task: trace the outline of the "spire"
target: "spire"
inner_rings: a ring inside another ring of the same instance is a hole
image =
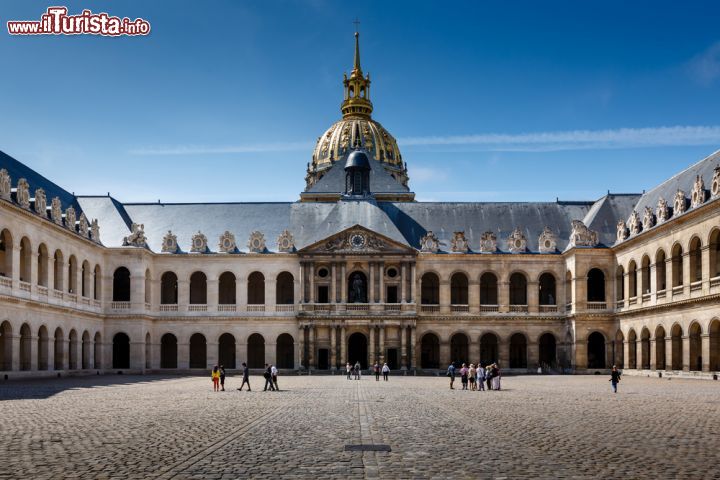
[[[360,60],[359,34],[356,30],[355,35],[355,46],[353,67],[349,77],[345,74],[343,79],[344,87],[344,100],[342,104],[341,109],[344,118],[351,117],[356,117],[369,118],[373,108],[370,99],[370,80],[369,75],[364,76],[361,67]]]
[[[352,72],[353,76],[356,72],[362,76],[362,72],[360,64],[360,60],[359,37],[359,32],[355,31],[355,46],[354,63],[354,67]]]

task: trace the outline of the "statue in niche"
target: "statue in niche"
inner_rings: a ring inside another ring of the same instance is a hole
[[[349,301],[351,303],[367,303],[366,287],[365,282],[362,276],[358,273],[353,275],[352,280],[350,284]]]

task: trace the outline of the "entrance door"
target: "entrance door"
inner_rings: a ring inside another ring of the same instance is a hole
[[[324,348],[318,349],[318,369],[325,370],[329,369],[329,350]]]
[[[364,370],[368,367],[367,358],[368,360],[368,346],[367,339],[364,334],[357,332],[351,335],[348,340],[348,357],[347,361],[353,366],[358,360]]]
[[[394,348],[390,348],[388,349],[387,350],[387,363],[390,369],[394,369],[393,370],[398,368],[398,349]]]

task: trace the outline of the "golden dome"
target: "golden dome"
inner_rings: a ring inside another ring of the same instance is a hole
[[[317,141],[307,173],[306,180],[308,188],[318,181],[335,162],[342,159],[355,147],[361,147],[378,162],[382,163],[391,175],[402,184],[407,186],[407,172],[395,138],[378,122],[371,119],[372,105],[370,98],[370,75],[364,76],[360,65],[359,34],[355,32],[355,48],[354,65],[349,78],[345,74],[343,79],[344,89],[344,98],[341,108],[343,119],[332,125]]]

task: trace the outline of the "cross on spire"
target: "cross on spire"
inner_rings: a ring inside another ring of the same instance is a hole
[[[357,32],[359,31],[359,27],[360,23],[359,19],[356,16],[356,19],[352,22],[355,26],[355,31]]]

